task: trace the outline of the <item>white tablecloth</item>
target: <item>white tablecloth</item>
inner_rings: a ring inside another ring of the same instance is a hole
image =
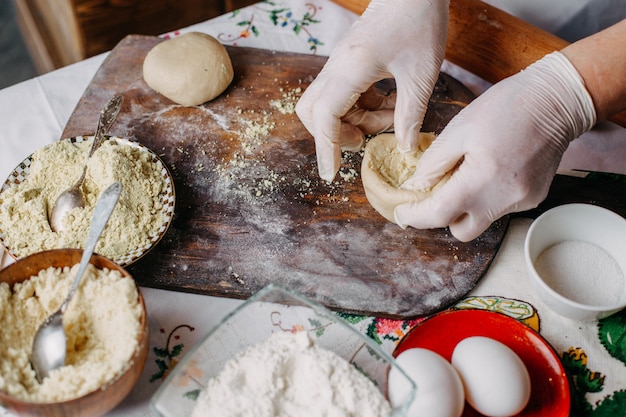
[[[598,325],[577,323],[559,317],[546,310],[530,289],[523,260],[523,242],[530,220],[514,220],[493,265],[472,294],[487,301],[494,298],[518,300],[528,306],[537,318],[536,327],[560,354],[572,348],[586,355],[583,367],[604,377],[597,393],[585,393],[589,408],[597,401],[603,401],[618,391],[626,388],[626,370],[623,356],[608,353],[598,337]],[[103,54],[0,91],[0,178],[6,178],[16,165],[35,150],[58,139],[76,104],[107,54]],[[309,3],[293,0],[284,0],[277,3],[261,3],[164,36],[174,36],[187,31],[202,31],[217,37],[226,44],[329,56],[334,46],[357,17],[327,0],[314,0]],[[172,363],[160,361],[154,349],[170,349],[167,340],[183,345],[182,353],[241,302],[236,300],[142,288],[148,310],[151,334],[151,352],[139,384],[122,404],[109,415],[114,416],[149,416],[148,399],[162,381],[162,377]],[[586,135],[571,146],[563,161],[562,168],[605,171],[626,174],[626,131],[611,124],[603,124],[598,131]],[[383,347],[391,351],[397,342],[399,332],[405,332],[406,328],[397,323],[379,320],[392,328],[380,330]],[[478,93],[485,89],[485,84],[446,62],[444,69]],[[358,324],[362,329],[377,318],[371,318]],[[269,17],[273,14],[278,16],[276,22]]]

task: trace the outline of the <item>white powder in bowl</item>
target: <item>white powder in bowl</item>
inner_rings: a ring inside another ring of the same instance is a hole
[[[67,337],[67,348],[66,365],[53,371],[39,384],[29,361],[34,334],[45,318],[55,311],[66,298],[79,265],[70,268],[49,268],[21,283],[16,284],[11,288],[7,283],[0,283],[0,383],[0,390],[15,397],[32,402],[54,402],[72,399],[96,390],[131,365],[130,360],[138,347],[138,339],[142,311],[136,287],[132,279],[122,276],[118,271],[100,270],[90,264],[62,319]]]
[[[114,182],[122,182],[122,195],[96,247],[96,252],[114,260],[126,255],[150,242],[150,236],[165,222],[166,216],[162,209],[161,196],[166,186],[158,166],[152,160],[151,154],[138,148],[107,139],[88,161],[88,168],[83,188],[86,200],[86,207],[72,210],[66,219],[66,230],[53,233],[48,222],[48,211],[51,210],[58,195],[77,181],[80,176],[92,144],[91,140],[73,144],[68,140],[60,140],[33,153],[29,176],[19,184],[14,184],[0,194],[0,226],[5,244],[20,257],[44,250],[63,248],[82,248],[86,239],[96,201],[102,191]]]
[[[591,306],[608,306],[618,304],[623,297],[624,291],[624,275],[617,262],[606,250],[592,243],[581,241],[564,241],[551,246],[542,252],[535,261],[535,269],[549,287],[558,293],[572,301]]]
[[[384,417],[391,415],[390,404],[375,385],[350,363],[333,352],[316,345],[305,332],[293,333],[276,333],[266,340],[243,351],[228,362],[218,376],[210,380],[199,396],[191,417],[242,417],[246,416],[265,417]]]

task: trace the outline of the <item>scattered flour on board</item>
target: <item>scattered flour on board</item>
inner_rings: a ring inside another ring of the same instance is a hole
[[[270,100],[270,106],[277,109],[280,113],[285,114],[294,114],[295,110],[296,104],[302,92],[300,86],[294,89],[284,90],[281,86],[280,90],[283,94],[282,99],[278,100]]]
[[[623,297],[624,291],[624,275],[615,259],[602,248],[592,243],[580,241],[564,241],[556,244],[546,249],[540,254],[535,262],[536,271],[552,289],[569,299],[586,305],[601,306],[617,304]]]
[[[242,417],[246,416],[265,417],[386,417],[391,415],[391,407],[378,388],[356,368],[335,353],[317,346],[305,332],[294,333],[275,333],[264,342],[250,347],[226,363],[221,373],[216,377],[210,380],[199,396],[191,417]]]
[[[213,170],[218,175],[214,190],[216,194],[228,194],[228,197],[236,197],[248,204],[259,206],[264,206],[268,203],[275,203],[276,194],[287,187],[291,187],[297,190],[296,196],[303,198],[310,198],[317,181],[320,181],[316,172],[304,171],[294,179],[289,181],[286,176],[273,170],[267,166],[263,148],[276,126],[272,110],[244,110],[240,108],[237,112],[237,123],[243,127],[237,131],[237,139],[239,143],[239,150],[234,152],[231,157],[220,160]],[[338,173],[336,183],[327,182],[328,194],[322,198],[316,199],[316,204],[322,204],[325,198],[334,203],[339,201],[348,202],[348,197],[338,194],[342,192],[339,181],[346,183],[352,182],[360,174],[351,166],[356,166],[351,156],[356,154],[345,152],[343,156],[345,162]],[[303,90],[299,87],[289,89],[281,87],[282,98],[269,101],[270,109],[274,109],[283,114],[294,114],[296,104]]]
[[[343,152],[342,165],[335,181],[327,182],[319,178],[316,165],[305,155],[298,154],[296,149],[288,147],[291,143],[278,134],[287,119],[293,121],[296,103],[302,92],[302,87],[281,86],[279,96],[270,100],[268,106],[254,107],[241,106],[229,111],[220,125],[226,133],[220,140],[229,141],[221,147],[211,148],[211,141],[205,143],[200,140],[192,146],[177,146],[174,152],[191,164],[194,182],[205,185],[211,201],[224,205],[223,216],[236,216],[242,222],[237,226],[247,233],[250,228],[254,231],[239,250],[250,255],[237,260],[237,264],[231,264],[226,272],[227,279],[243,286],[251,270],[274,277],[277,273],[284,274],[283,255],[292,252],[299,242],[293,239],[294,227],[302,220],[292,218],[289,213],[293,211],[285,208],[294,205],[306,205],[314,217],[325,207],[341,204],[348,208],[352,203],[346,189],[358,181],[361,152]],[[318,255],[311,254],[310,258],[299,260],[303,263],[319,265]],[[245,259],[263,259],[263,265],[249,266]],[[284,153],[288,159],[283,162],[270,152]],[[211,264],[210,270],[224,266]],[[232,247],[224,247],[225,252],[233,251]],[[220,115],[212,114],[212,119],[217,120]],[[176,171],[178,167],[171,165],[172,170]]]

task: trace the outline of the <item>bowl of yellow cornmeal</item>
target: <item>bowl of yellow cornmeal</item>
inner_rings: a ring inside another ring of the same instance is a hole
[[[145,364],[149,348],[149,335],[144,300],[132,276],[124,269],[105,257],[94,255],[62,319],[67,338],[67,352],[65,365],[52,371],[39,383],[29,361],[34,334],[45,318],[55,311],[65,299],[78,269],[82,251],[77,249],[60,249],[37,253],[20,259],[0,271],[0,379],[0,404],[16,415],[33,416],[102,416],[117,406],[130,392],[138,380]]]
[[[82,248],[85,242],[97,198],[111,183],[118,181],[122,183],[122,192],[117,205],[99,241],[95,251],[122,266],[128,266],[143,256],[159,242],[169,227],[174,214],[175,198],[174,185],[170,172],[158,156],[139,143],[117,137],[108,137],[89,159],[88,155],[93,141],[93,136],[80,136],[54,142],[35,152],[18,165],[0,188],[0,241],[13,258],[17,259],[42,251],[61,248]],[[63,231],[53,232],[47,219],[58,195],[77,181],[86,162],[88,167],[82,189],[86,200],[86,207],[74,209],[66,218],[66,226]]]

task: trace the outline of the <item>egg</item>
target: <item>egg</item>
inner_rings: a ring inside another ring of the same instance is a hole
[[[414,348],[401,352],[396,359],[399,366],[417,386],[415,397],[408,410],[406,417],[426,416],[431,417],[457,417],[461,416],[465,404],[463,387],[460,377],[450,363],[444,358],[431,350],[420,348]],[[392,367],[389,374],[388,383],[389,397],[392,407],[402,403],[411,388],[404,379],[400,378],[400,371]]]
[[[465,399],[475,410],[488,417],[508,417],[519,413],[525,408],[530,398],[531,390],[531,383],[529,373],[523,362],[515,352],[499,341],[487,337],[475,336],[464,339],[456,345],[452,354],[451,363],[458,372],[465,388]]]

